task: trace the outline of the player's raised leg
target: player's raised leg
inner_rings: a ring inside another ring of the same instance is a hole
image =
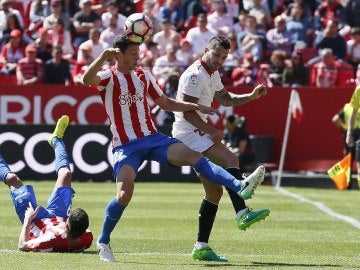
[[[68,155],[66,149],[65,145],[62,139],[69,124],[69,117],[66,115],[61,116],[58,120],[55,128],[48,140],[49,144],[53,147],[55,154],[55,169],[57,173],[57,180],[55,186],[57,188],[66,186],[71,187],[72,175],[70,168],[70,164]]]
[[[265,167],[261,165],[251,174],[242,181],[237,179],[221,167],[216,165],[206,158],[200,153],[192,150],[182,143],[175,143],[170,145],[168,151],[168,159],[170,163],[179,166],[189,165],[195,168],[196,171],[205,177],[210,181],[219,184],[228,188],[235,192],[245,200],[249,199],[253,196],[255,188],[263,181],[265,174]]]

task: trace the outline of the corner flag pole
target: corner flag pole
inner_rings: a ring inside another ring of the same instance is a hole
[[[281,185],[281,180],[283,169],[284,164],[285,156],[287,145],[290,127],[292,110],[292,105],[294,98],[295,93],[296,95],[296,90],[293,89],[291,92],[289,103],[287,116],[285,129],[284,133],[283,142],[279,164],[279,168],[277,178],[276,184],[276,188],[279,188]]]

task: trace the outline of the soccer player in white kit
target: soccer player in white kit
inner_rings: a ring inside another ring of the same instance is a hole
[[[139,56],[139,44],[133,42],[125,35],[120,35],[113,41],[113,48],[106,49],[87,69],[83,78],[85,84],[96,86],[98,90],[111,123],[114,165],[113,176],[116,180],[117,194],[107,205],[102,230],[97,242],[100,260],[106,262],[114,262],[115,258],[110,246],[110,236],[126,207],[129,203],[133,195],[135,177],[143,161],[152,160],[177,166],[188,165],[192,166],[211,181],[229,188],[244,199],[248,199],[253,195],[254,189],[264,180],[265,168],[261,165],[247,179],[240,181],[220,167],[211,162],[200,153],[192,150],[176,139],[167,136],[157,131],[151,117],[148,101],[148,96],[162,109],[172,111],[187,111],[198,110],[205,114],[216,113],[215,109],[205,106],[176,100],[169,98],[164,94],[156,83],[154,78],[149,71],[136,67]],[[99,71],[105,61],[116,58],[115,68]]]
[[[180,77],[178,90],[176,99],[206,106],[211,106],[214,96],[223,106],[237,106],[259,98],[267,93],[265,86],[261,85],[256,86],[250,94],[238,95],[228,92],[222,83],[218,72],[228,55],[230,47],[230,43],[228,39],[220,36],[215,36],[209,42],[202,57],[194,62]],[[236,178],[240,180],[242,173],[239,168],[239,159],[222,143],[223,135],[223,131],[216,129],[207,123],[207,115],[200,112],[190,111],[184,113],[176,112],[172,133],[173,137],[179,139],[190,148],[201,153],[215,163],[223,167]],[[193,249],[192,256],[194,259],[207,261],[228,261],[225,257],[219,256],[210,248],[208,242],[217,211],[219,202],[223,191],[221,186],[209,182],[201,173],[197,172],[203,184],[205,191],[205,196],[199,210],[199,225],[197,241]],[[270,212],[267,208],[259,211],[255,211],[247,207],[243,199],[238,196],[231,190],[227,189],[234,207],[236,214],[237,227],[242,230],[246,230],[250,225],[267,217]]]

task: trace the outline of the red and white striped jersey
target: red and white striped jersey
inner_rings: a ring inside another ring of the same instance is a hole
[[[111,129],[113,136],[113,147],[119,146],[128,142],[157,132],[156,128],[151,116],[150,108],[148,102],[148,96],[154,101],[164,94],[157,84],[155,79],[149,71],[138,68],[128,74],[124,74],[114,69],[108,69],[103,71],[99,71],[97,75],[101,78],[101,83],[97,86],[111,124]]]
[[[66,221],[64,218],[55,216],[55,217],[38,220],[32,223],[30,231],[30,240],[27,241],[27,246],[29,250],[37,252],[39,251],[44,252],[75,252],[84,250],[90,247],[93,239],[92,233],[88,230],[79,237],[78,241],[74,242],[69,242],[66,238]]]

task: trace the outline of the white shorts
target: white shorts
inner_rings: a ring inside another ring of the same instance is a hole
[[[202,153],[210,148],[215,143],[209,138],[211,137],[207,134],[202,132],[198,132],[200,131],[196,129],[192,131],[184,133],[179,133],[173,130],[173,137],[181,141],[191,149],[195,151],[200,152]]]

